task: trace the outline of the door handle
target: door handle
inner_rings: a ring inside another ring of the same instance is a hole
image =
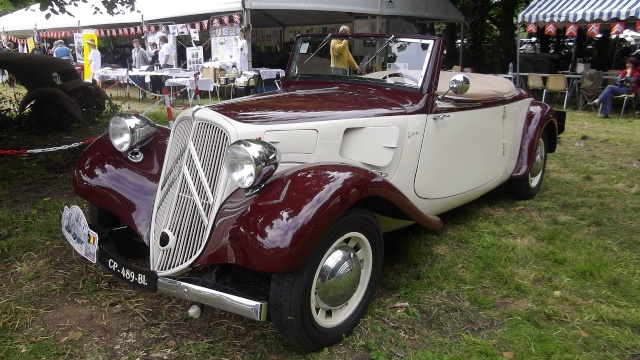
[[[442,114],[438,114],[440,115],[435,115],[433,116],[433,120],[441,120],[445,118],[445,117],[449,117],[451,115]]]

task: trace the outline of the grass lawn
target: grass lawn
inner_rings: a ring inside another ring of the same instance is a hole
[[[317,353],[303,354],[286,346],[270,323],[258,323],[208,308],[199,320],[185,317],[189,303],[160,295],[133,290],[73,253],[59,232],[58,213],[61,206],[81,202],[71,191],[71,169],[80,149],[36,155],[0,155],[0,358],[198,359],[213,358],[236,359],[588,359],[640,359],[640,121],[630,113],[625,119],[597,119],[594,112],[568,111],[566,132],[562,136],[557,152],[549,155],[545,180],[541,192],[531,201],[517,201],[501,188],[472,203],[441,215],[445,227],[436,231],[413,227],[386,235],[385,265],[381,283],[370,309],[355,332],[340,343]],[[44,148],[82,140],[106,131],[106,120],[75,126],[53,144],[40,144]],[[147,114],[166,123],[166,108],[159,106]],[[153,102],[147,101],[134,107],[143,113]],[[3,145],[10,134],[2,134]]]

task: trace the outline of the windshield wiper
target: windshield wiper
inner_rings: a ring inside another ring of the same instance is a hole
[[[391,41],[395,39],[395,37],[393,34],[391,37],[387,39],[385,43],[381,46],[379,50],[377,50],[375,54],[369,58],[369,60],[363,65],[360,68],[364,70],[369,63],[374,59],[376,58],[378,54],[388,46]]]
[[[312,58],[326,45],[328,41],[331,37],[331,34],[328,34],[321,43],[313,54],[303,62],[306,63]]]

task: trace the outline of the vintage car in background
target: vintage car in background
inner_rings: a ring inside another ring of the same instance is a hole
[[[82,64],[77,63],[73,64],[66,60],[49,56],[44,56],[25,53],[5,52],[0,52],[0,69],[4,69],[16,78],[16,80],[26,88],[27,94],[21,99],[18,110],[21,113],[30,107],[32,115],[39,127],[58,130],[66,130],[76,121],[82,120],[84,116],[94,117],[103,112],[109,99],[107,95],[98,85],[83,81],[81,76]]]
[[[508,80],[496,76],[440,72],[444,45],[442,38],[413,35],[354,35],[347,37],[299,35],[279,90],[192,108],[180,114],[169,129],[138,115],[118,115],[111,120],[108,132],[89,146],[78,161],[74,179],[74,191],[88,202],[88,223],[80,207],[64,207],[61,229],[71,244],[84,256],[135,287],[164,293],[261,321],[270,319],[288,343],[302,349],[316,350],[337,342],[356,327],[372,299],[381,275],[383,252],[383,233],[413,224],[434,229],[442,226],[439,214],[469,202],[505,183],[517,199],[530,199],[540,192],[548,154],[556,150],[558,135],[563,131],[565,114],[535,100]],[[332,41],[347,40],[363,71],[347,76],[331,75],[329,50]],[[237,280],[225,281],[229,269],[269,276],[270,282],[262,294],[247,294]],[[193,305],[188,313],[197,317],[199,308]]]

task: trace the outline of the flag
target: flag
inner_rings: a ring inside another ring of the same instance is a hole
[[[526,32],[529,33],[536,33],[537,31],[537,23],[527,23],[526,28]]]
[[[229,24],[229,16],[227,15],[221,17],[221,22],[223,26],[228,26]]]
[[[208,25],[209,21],[207,20],[203,20],[202,23],[203,29],[206,30],[208,29]]]
[[[168,34],[169,33],[168,29],[166,25],[162,25],[162,31],[164,34]]]
[[[547,23],[545,26],[545,35],[556,35],[557,29],[557,24],[555,23]]]
[[[240,24],[241,16],[241,14],[239,13],[234,13],[233,16],[233,20],[235,24]]]
[[[136,34],[136,28],[134,27],[130,27],[129,30],[129,32],[132,36]]]
[[[577,36],[578,25],[574,23],[572,24],[568,24],[566,25],[566,29],[565,36],[569,37],[573,37]]]
[[[140,35],[141,33],[142,35],[142,28],[141,26],[137,26],[136,29],[136,34]]]
[[[142,30],[144,34],[147,34],[149,31],[149,29],[147,25],[145,25],[147,24],[143,25]]]
[[[611,35],[618,35],[622,34],[625,27],[624,22],[612,22],[611,27]]]
[[[212,26],[217,27],[221,26],[220,25],[220,19],[216,17],[217,18],[213,18],[212,22]]]
[[[123,36],[129,36],[129,33],[128,28],[123,28],[122,31]]]
[[[200,22],[196,22],[194,25],[195,29],[199,31],[201,29]]]
[[[594,37],[600,34],[600,23],[589,23],[587,29],[587,36],[591,36]]]

